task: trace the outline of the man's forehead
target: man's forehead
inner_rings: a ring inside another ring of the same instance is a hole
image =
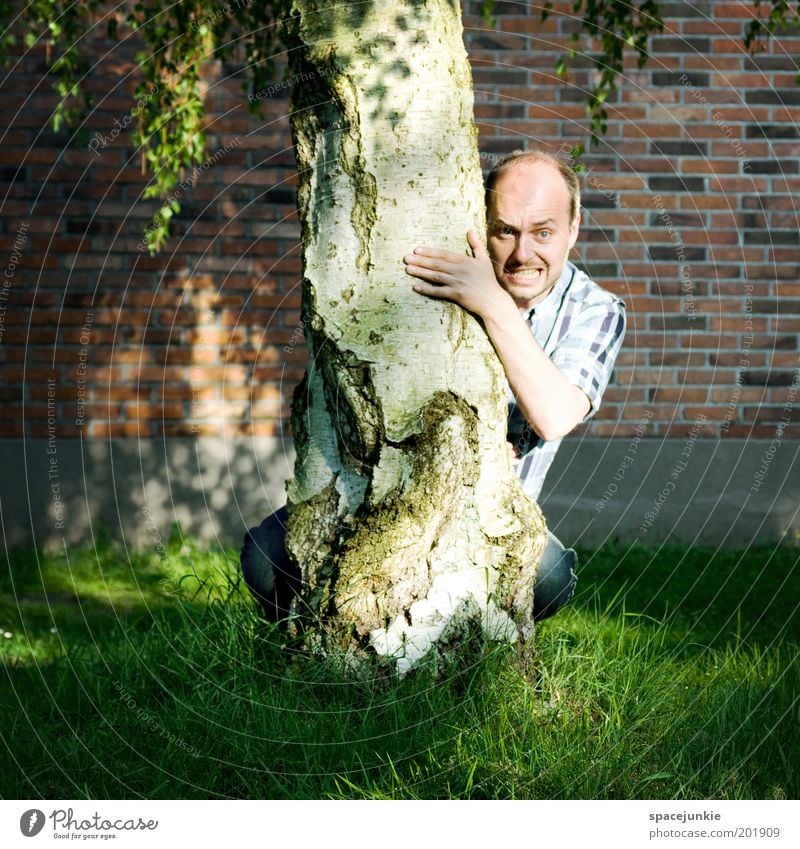
[[[496,181],[490,196],[490,204],[496,215],[505,211],[518,213],[522,210],[526,215],[543,216],[543,220],[569,213],[570,205],[570,197],[568,188],[561,174],[549,163],[535,162],[514,165],[501,172]]]

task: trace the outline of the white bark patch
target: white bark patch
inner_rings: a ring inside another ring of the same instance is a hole
[[[487,592],[487,575],[485,570],[477,568],[436,576],[425,599],[416,602],[409,607],[410,625],[404,617],[398,616],[387,629],[375,629],[370,635],[370,643],[379,654],[395,660],[399,674],[404,674],[429,652],[436,643],[463,629],[467,623],[479,616],[484,635],[490,640],[515,642],[518,637],[518,627],[509,615],[497,607]]]

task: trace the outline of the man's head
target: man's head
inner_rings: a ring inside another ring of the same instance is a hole
[[[488,236],[488,250],[494,264],[498,281],[520,307],[531,307],[545,298],[558,280],[577,237],[580,220],[580,189],[577,175],[568,164],[547,153],[535,151],[513,153],[501,160],[488,176],[486,189]]]

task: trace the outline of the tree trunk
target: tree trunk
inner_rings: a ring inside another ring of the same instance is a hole
[[[458,306],[414,294],[401,257],[421,243],[465,251],[467,229],[484,227],[483,190],[472,115],[471,75],[463,44],[458,4],[444,0],[331,4],[313,0],[294,0],[288,35],[293,77],[292,125],[300,175],[298,195],[303,245],[303,309],[311,365],[293,400],[292,427],[297,453],[294,479],[288,484],[289,530],[287,549],[303,570],[304,590],[293,611],[321,647],[357,653],[368,646],[406,671],[435,646],[441,651],[475,622],[493,639],[527,638],[532,629],[533,580],[547,534],[539,507],[524,495],[511,468],[506,445],[506,385],[502,367],[478,321]]]

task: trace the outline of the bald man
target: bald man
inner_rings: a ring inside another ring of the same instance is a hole
[[[453,301],[479,318],[504,367],[509,387],[509,447],[518,477],[528,496],[537,499],[563,436],[596,413],[605,390],[625,331],[625,306],[619,298],[601,288],[567,260],[577,239],[580,225],[580,184],[569,164],[545,152],[514,152],[500,161],[487,178],[487,247],[472,230],[467,237],[474,256],[421,246],[404,258],[407,273],[417,279],[412,288],[421,295]],[[572,597],[576,582],[576,555],[551,534],[536,578],[534,619],[548,618]]]

